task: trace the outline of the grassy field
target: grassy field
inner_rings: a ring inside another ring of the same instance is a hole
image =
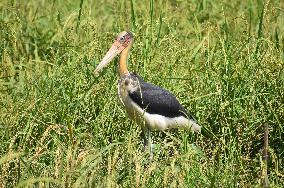
[[[271,187],[284,187],[284,126],[284,2],[280,0],[263,1],[259,0],[246,0],[242,1],[226,0],[222,2],[216,0],[168,1],[129,1],[100,0],[78,1],[48,0],[15,1],[1,0],[0,5],[0,176],[0,187],[260,187],[263,178],[264,164],[262,157],[263,141],[263,125],[269,125],[269,142],[268,179]],[[128,64],[130,70],[139,74],[147,81],[166,88],[176,95],[179,100],[196,118],[203,128],[203,134],[196,134],[183,130],[174,130],[154,133],[156,147],[154,161],[149,161],[148,154],[142,152],[141,128],[127,117],[117,98],[117,59],[97,77],[93,75],[93,71],[114,40],[115,35],[124,30],[131,30],[134,34],[135,38]]]

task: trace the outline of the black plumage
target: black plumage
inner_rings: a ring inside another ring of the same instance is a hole
[[[172,118],[181,116],[195,120],[194,119],[179,102],[168,90],[159,87],[150,83],[145,82],[143,79],[136,75],[132,73],[131,76],[136,77],[139,81],[140,88],[139,86],[137,90],[128,93],[130,98],[138,105],[148,113],[153,114],[158,114],[167,117]]]

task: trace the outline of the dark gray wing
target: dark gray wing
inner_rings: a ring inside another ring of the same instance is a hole
[[[144,82],[141,78],[138,77],[139,82],[140,84],[141,92],[137,90],[131,93],[129,93],[130,98],[138,105],[147,112],[151,114],[157,114],[162,115],[166,117],[172,117],[170,118],[182,116],[193,119],[193,118],[170,92],[164,89],[149,83]]]

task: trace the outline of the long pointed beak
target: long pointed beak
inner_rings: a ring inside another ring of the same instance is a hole
[[[116,40],[111,47],[102,60],[96,68],[94,72],[96,74],[103,68],[115,57],[125,48],[118,42]]]

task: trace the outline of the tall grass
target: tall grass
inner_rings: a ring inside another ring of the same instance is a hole
[[[284,5],[282,1],[259,1],[255,0],[237,1],[142,1],[32,1],[24,2],[4,0],[0,2],[0,62],[0,187],[261,187],[262,174],[263,125],[267,124],[269,128],[269,156],[267,164],[269,182],[271,187],[282,187],[284,174],[283,158],[284,88],[284,14]],[[166,88],[176,95],[180,101],[196,118],[203,127],[203,134],[194,134],[188,131],[176,130],[154,133],[154,141],[157,145],[153,162],[148,160],[148,154],[142,152],[141,127],[129,120],[117,99],[117,59],[96,78],[93,74],[94,69],[110,46],[117,34],[123,30],[132,30],[135,36],[135,40],[128,63],[129,69],[141,75],[145,80]]]

